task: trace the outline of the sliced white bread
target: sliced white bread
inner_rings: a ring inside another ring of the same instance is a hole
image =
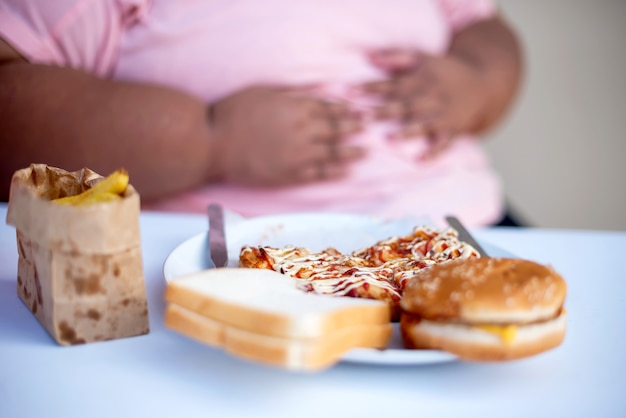
[[[202,343],[221,348],[235,356],[268,365],[280,367],[295,371],[317,371],[328,367],[336,363],[344,353],[355,347],[385,348],[392,334],[392,324],[357,325],[345,327],[318,338],[305,339],[274,337],[243,330],[204,316],[175,304],[171,303],[166,308],[165,323],[167,327]]]
[[[238,268],[222,268],[207,270],[172,280],[166,288],[166,301],[228,326],[261,335],[297,339],[311,339],[329,335],[344,328],[362,325],[382,325],[390,323],[390,311],[388,305],[382,301],[306,293],[296,287],[296,280],[271,270]]]

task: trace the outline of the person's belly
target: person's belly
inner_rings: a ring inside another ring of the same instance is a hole
[[[338,2],[314,0],[293,1],[287,0],[266,0],[261,3],[248,0],[215,1],[207,2],[184,0],[180,1],[154,0],[149,14],[144,21],[128,30],[124,35],[114,77],[120,79],[155,83],[181,89],[211,102],[251,85],[266,84],[306,85],[321,82],[347,85],[382,78],[382,74],[368,62],[367,53],[373,50],[392,47],[411,48],[433,54],[445,52],[451,35],[435,1],[389,0],[366,1],[348,0]]]

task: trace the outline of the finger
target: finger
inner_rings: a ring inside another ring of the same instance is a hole
[[[366,155],[366,151],[363,147],[351,145],[343,145],[331,144],[329,152],[329,161],[331,162],[346,163],[358,160],[362,158]]]
[[[423,160],[432,159],[439,155],[452,144],[454,136],[451,132],[447,131],[439,131],[439,132],[430,134],[428,137],[430,146],[426,153],[422,157]]]
[[[419,71],[406,75],[394,78],[393,87],[387,96],[393,98],[412,96],[420,96],[432,94],[433,84],[428,76]]]
[[[373,82],[362,85],[361,90],[366,94],[368,94],[385,99],[397,98],[401,96],[402,94],[412,90],[411,81],[404,80],[407,78],[396,78],[388,80]]]
[[[434,117],[443,112],[443,107],[442,102],[433,97],[423,97],[418,96],[400,100],[392,100],[374,109],[373,114],[379,119],[388,120],[392,119],[402,121],[408,123],[412,121],[425,121],[430,120]]]
[[[348,170],[346,166],[338,164],[327,164],[319,162],[307,165],[292,175],[303,182],[327,181],[341,178],[347,174]]]
[[[384,49],[380,50],[374,51],[369,54],[370,62],[377,67],[385,71],[392,73],[398,73],[410,71],[416,68],[420,60],[420,54],[418,51],[410,49]]]
[[[315,141],[322,142],[333,142],[340,141],[348,136],[353,135],[362,131],[364,126],[363,118],[360,114],[356,115],[352,113],[348,113],[339,115],[335,114],[328,114],[324,117],[317,117],[306,124],[307,135]]]
[[[318,166],[318,180],[332,180],[340,178],[346,175],[349,169],[344,165],[338,164],[329,164],[323,165]]]
[[[306,154],[301,161],[304,165],[313,162],[336,163],[344,163],[357,160],[365,156],[366,150],[362,147],[354,145],[347,145],[337,141],[318,140],[311,144],[304,152]]]
[[[338,142],[334,142],[321,143],[317,143],[312,147],[307,159],[309,161],[320,161],[326,163],[345,163],[357,160],[362,158],[366,155],[366,151],[363,147],[354,145],[344,145]]]
[[[406,125],[415,122],[424,123],[440,117],[445,112],[445,103],[440,97],[429,94],[417,95],[402,101],[397,100],[391,101],[375,109],[374,114],[378,119],[387,120],[393,119],[405,122]]]
[[[361,110],[355,108],[350,104],[346,102],[338,101],[322,101],[321,104],[321,111],[318,113],[322,116],[326,118],[333,118],[337,120],[341,120],[360,121],[364,118]]]
[[[363,123],[359,120],[348,118],[340,120],[330,118],[325,120],[319,120],[311,122],[304,128],[307,132],[305,133],[310,140],[310,142],[326,144],[340,142],[349,136],[359,133],[363,130]]]
[[[373,113],[375,118],[382,120],[403,120],[407,119],[410,114],[411,104],[408,100],[394,100],[383,104],[374,109]]]
[[[390,135],[390,139],[410,139],[418,137],[426,137],[433,145],[443,133],[448,133],[443,119],[444,113],[437,108],[431,112],[422,112],[418,114],[413,114],[410,118],[406,119],[400,127],[394,134]]]
[[[424,77],[418,72],[413,74],[394,78],[390,80],[365,84],[360,87],[363,93],[372,95],[386,100],[403,99],[409,96],[413,96],[429,94],[429,92],[432,88]]]
[[[425,122],[421,121],[411,121],[404,124],[395,134],[390,137],[393,139],[407,139],[411,138],[422,137],[427,134],[427,127]]]
[[[341,117],[346,116],[350,114],[350,108],[347,103],[338,101],[323,100],[319,102],[319,106],[317,110],[316,115],[324,117],[334,116],[335,117]]]
[[[430,119],[439,114],[443,114],[447,107],[445,102],[441,96],[430,93],[427,94],[415,95],[410,102],[409,117],[413,119],[421,119],[423,120]]]
[[[334,129],[335,133],[338,137],[343,137],[356,134],[363,130],[363,121],[359,118],[349,117],[344,118],[336,119],[330,122]]]
[[[344,103],[338,102],[326,102],[324,105],[326,113],[324,116],[327,120],[332,130],[335,136],[343,136],[356,133],[362,130],[363,126],[363,115],[358,111],[352,109],[351,107]]]
[[[451,143],[451,136],[447,135],[448,134],[443,134],[438,137],[431,146],[428,150],[425,155],[426,158],[433,158],[440,154],[447,148],[448,148]]]
[[[433,114],[429,115],[422,114],[405,120],[404,122],[397,131],[389,136],[390,139],[410,139],[418,137],[424,137],[431,138],[435,136],[433,129],[433,125],[440,116],[437,112]]]
[[[381,81],[377,81],[373,82],[365,83],[359,86],[358,89],[361,92],[368,94],[383,96],[389,95],[393,89],[393,80],[383,80]]]

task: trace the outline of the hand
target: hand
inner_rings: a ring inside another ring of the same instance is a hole
[[[401,125],[396,136],[402,138],[425,136],[430,141],[431,147],[426,157],[433,156],[447,147],[456,135],[479,130],[486,103],[486,96],[483,90],[484,84],[481,71],[459,57],[451,55],[443,56],[422,55],[415,51],[399,50],[387,50],[372,54],[371,59],[374,64],[389,74],[389,80],[367,84],[361,89],[380,98],[383,102],[376,111],[376,116],[381,119],[398,121]]]
[[[310,97],[293,90],[265,87],[252,87],[221,100],[213,106],[213,126],[219,152],[216,159],[223,179],[241,184],[256,186],[279,186],[339,178],[347,172],[349,163],[361,157],[364,153],[361,148],[346,144],[346,138],[362,129],[359,119],[345,104],[333,103]]]

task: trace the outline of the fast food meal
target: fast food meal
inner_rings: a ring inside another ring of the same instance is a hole
[[[59,345],[73,345],[140,335],[149,332],[148,309],[142,263],[139,227],[140,198],[137,192],[129,182],[128,172],[119,170],[104,178],[88,168],[73,172],[42,164],[34,164],[13,174],[6,222],[16,228],[18,256],[17,294]]]
[[[373,299],[384,301],[390,306],[393,318],[398,320],[400,311],[399,305],[405,285],[415,272],[432,265],[455,259],[479,257],[478,252],[468,244],[459,240],[456,230],[449,228],[441,230],[425,226],[415,227],[411,235],[392,237],[346,255],[331,247],[317,252],[300,247],[289,246],[280,248],[269,246],[242,246],[239,259],[241,267],[274,270],[295,279],[299,288],[312,293]]]
[[[319,370],[334,364],[351,348],[386,348],[393,328],[401,332],[406,349],[431,349],[447,351],[463,359],[481,361],[511,360],[537,354],[559,345],[564,338],[565,320],[563,305],[566,283],[553,269],[529,261],[498,258],[481,258],[474,248],[459,240],[455,229],[438,229],[417,226],[410,235],[392,237],[350,253],[343,253],[331,247],[318,251],[296,246],[277,247],[244,245],[239,254],[240,268],[217,268],[178,278],[168,283],[165,322],[169,328],[201,342],[218,347],[236,356],[293,370]]]
[[[219,347],[234,355],[266,364],[294,370],[309,371],[323,369],[335,363],[345,352],[355,347],[383,348],[387,345],[392,333],[388,308],[385,303],[373,300],[315,295],[298,290],[291,278],[273,271],[261,269],[220,268],[207,270],[176,279],[168,284],[165,297],[167,304],[165,322],[167,327],[189,337],[209,345]]]
[[[486,361],[513,360],[537,354],[560,345],[564,338],[566,322],[563,306],[566,294],[566,283],[554,269],[528,260],[497,258],[476,258],[439,264],[419,272],[407,285],[401,302],[402,314],[400,325],[404,343],[409,348],[441,349],[452,353],[465,360]]]

